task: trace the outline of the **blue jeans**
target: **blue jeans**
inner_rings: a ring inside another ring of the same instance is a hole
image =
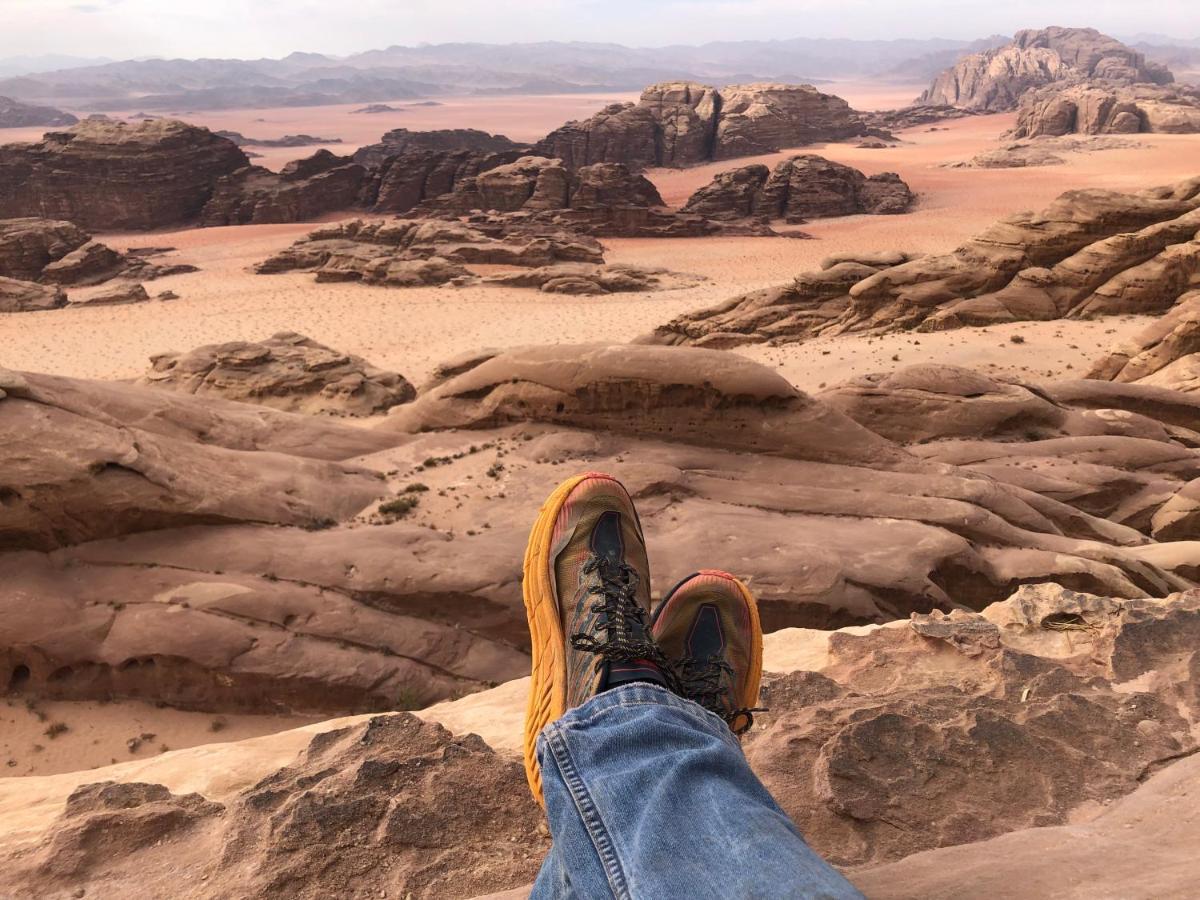
[[[633,683],[603,692],[546,727],[537,741],[549,826],[554,842],[535,883],[530,899],[615,897],[622,900],[684,900],[756,898],[862,898],[861,894],[840,874],[814,853],[750,768],[737,741],[724,722],[701,707],[652,684]]]

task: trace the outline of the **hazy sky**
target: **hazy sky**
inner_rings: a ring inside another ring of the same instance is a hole
[[[341,55],[396,44],[461,41],[504,42],[543,40],[613,41],[638,46],[803,36],[876,38],[935,37],[972,38],[1050,24],[1089,25],[1122,35],[1149,31],[1190,38],[1200,36],[1198,0],[794,0],[341,0],[0,0],[0,57],[52,53],[125,58],[134,56],[235,57],[281,56],[296,49]]]

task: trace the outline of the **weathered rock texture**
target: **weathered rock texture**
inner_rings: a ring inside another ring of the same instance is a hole
[[[60,127],[75,125],[79,120],[73,115],[51,107],[25,104],[7,97],[0,96],[0,128],[45,127]]]
[[[904,254],[831,257],[818,272],[804,273],[789,286],[753,292],[709,310],[683,316],[657,330],[648,341],[726,347],[748,342],[804,340],[815,335],[890,329],[935,330],[1015,321],[1165,312],[1186,292],[1200,286],[1200,177],[1174,185],[1130,194],[1099,190],[1068,191],[1039,213],[1023,213],[1000,221],[949,254],[911,258]]]
[[[398,219],[378,222],[355,221],[322,228],[255,267],[261,275],[289,271],[314,271],[318,281],[357,281],[403,287],[463,282],[473,277],[466,264],[498,264],[537,268],[564,262],[603,263],[602,247],[593,239],[566,232],[532,228],[523,230],[498,226],[490,233],[456,221]]]
[[[85,286],[104,283],[118,277],[144,280],[195,271],[197,267],[179,263],[157,263],[152,260],[164,250],[147,253],[122,254],[95,240],[83,230],[68,222],[37,218],[0,220],[0,277],[6,281],[4,311],[27,311],[62,306],[67,300],[62,290],[49,285]],[[141,300],[147,298],[140,285],[124,284],[113,289],[117,293],[142,290]],[[73,297],[70,302],[93,302],[95,298]]]
[[[453,191],[457,186],[487,170],[516,161],[525,154],[521,149],[496,153],[471,150],[436,150],[410,149],[386,157],[376,165],[372,165],[364,182],[360,198],[361,204],[375,212],[407,213],[420,203]]]
[[[1074,134],[1200,133],[1200,89],[1176,86],[1080,84],[1063,87],[1052,86],[1027,92],[1020,100],[1017,125],[1011,134],[1017,138]]]
[[[995,149],[983,151],[969,160],[943,164],[949,168],[1023,168],[1066,164],[1065,156],[1076,153],[1101,152],[1108,150],[1131,149],[1144,145],[1133,139],[1111,136],[1092,136],[1081,138],[1066,136],[1057,137],[1039,136],[1031,139],[1010,141]]]
[[[1116,382],[1145,384],[1180,391],[1190,392],[1200,388],[1200,310],[1200,291],[1194,291],[1182,297],[1168,313],[1130,341],[1113,349],[1110,353],[1095,363],[1088,377]]]
[[[599,295],[628,292],[644,292],[692,287],[705,281],[704,277],[674,272],[663,268],[650,268],[626,264],[609,264],[564,263],[512,273],[484,276],[482,283],[513,287],[538,287],[542,292],[584,295]]]
[[[720,220],[751,218],[766,221],[782,219],[790,223],[801,223],[811,218],[857,214],[895,214],[907,211],[916,197],[895,172],[866,176],[859,170],[811,154],[797,156],[779,163],[773,171],[762,165],[753,165],[721,173],[709,184],[692,194],[682,211]]]
[[[415,398],[415,388],[400,374],[380,370],[359,356],[344,354],[293,332],[281,332],[262,342],[234,342],[203,346],[185,353],[167,353],[153,356],[151,369],[140,383],[196,395],[207,394],[298,413],[367,416],[377,414]]]
[[[1050,27],[1045,29],[1019,31],[1010,45],[967,56],[939,75],[917,101],[918,105],[949,105],[994,112],[1013,109],[1028,90],[1049,84],[1097,80],[1119,84],[1167,84],[1173,81],[1171,73],[1162,66],[1147,61],[1141,53],[1093,29]]]
[[[58,308],[67,305],[66,295],[60,287],[43,285],[32,282],[0,276],[0,311],[5,313],[38,311]]]
[[[1198,823],[1190,796],[1200,782],[1194,734],[1200,703],[1195,687],[1200,599],[1194,591],[1155,600],[1121,600],[1044,584],[1026,587],[982,612],[922,615],[891,627],[816,635],[789,631],[787,642],[820,651],[767,674],[763,698],[769,707],[743,742],[748,760],[812,845],[872,897],[1025,897],[1032,886],[1059,886],[1066,897],[1116,890],[1124,897],[1185,896],[1195,879],[1189,852]],[[259,740],[256,754],[234,745],[214,751],[250,770],[232,777],[196,776],[213,749],[181,751],[177,759],[76,774],[39,787],[39,807],[0,843],[0,890],[45,895],[102,883],[115,891],[128,884],[147,896],[325,897],[352,889],[366,895],[471,897],[530,883],[548,847],[512,748],[519,734],[524,692],[505,687],[428,711],[428,722],[406,713],[318,725]],[[458,737],[436,722],[454,723],[466,703],[480,723],[490,708],[496,751],[475,734]],[[17,810],[21,780],[6,779],[0,797]],[[1110,805],[1093,823],[1066,826]],[[1150,855],[1128,860],[1133,846]]]
[[[258,166],[251,166],[219,179],[201,214],[201,224],[210,226],[294,222],[312,219],[330,212],[349,209],[357,204],[367,171],[349,157],[339,157],[326,150],[319,150],[310,157],[288,163],[278,174]]]
[[[200,425],[210,443],[200,443],[185,423],[220,419],[223,409],[198,406],[187,398],[157,400],[157,393],[118,387],[93,389],[88,382],[4,371],[0,381],[0,415],[5,467],[0,520],[0,548],[49,548],[133,532],[199,523],[249,521],[301,525],[355,514],[381,493],[377,481],[365,470],[274,453],[248,453],[234,448]],[[278,428],[294,431],[302,426],[280,419]],[[257,421],[269,426],[273,421],[260,414]],[[231,430],[241,424],[236,421],[224,423]],[[319,449],[308,455],[323,456]]]
[[[387,157],[403,155],[412,151],[427,151],[440,152],[467,151],[489,154],[519,149],[523,146],[502,135],[495,135],[475,129],[454,129],[427,131],[411,131],[402,127],[385,133],[378,143],[364,146],[355,152],[353,159],[361,165],[369,167],[379,166]]]
[[[571,171],[560,160],[541,157],[523,157],[514,162],[497,166],[457,182],[452,192],[420,204],[411,215],[456,218],[472,214],[471,223],[498,231],[514,225],[519,230],[535,224],[593,236],[659,237],[704,236],[725,230],[721,226],[699,215],[667,209],[655,186],[642,175],[632,174],[624,164],[600,162]]]
[[[65,131],[47,133],[41,143],[11,144],[0,147],[0,217],[38,216],[66,220],[88,229],[149,229],[195,221],[211,195],[217,179],[248,165],[246,156],[235,144],[204,129],[173,120],[155,119],[132,126],[108,120],[91,119]]]
[[[638,104],[612,104],[588,120],[570,122],[548,135],[533,148],[538,155],[562,160],[567,167],[573,169],[597,163],[621,163],[634,171],[653,166],[687,166],[709,161],[766,153],[817,142],[842,140],[872,133],[860,116],[841,98],[820,93],[813,86],[760,83],[716,88],[688,82],[669,82],[646,87]]]

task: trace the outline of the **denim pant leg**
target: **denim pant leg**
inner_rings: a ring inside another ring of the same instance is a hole
[[[846,879],[814,853],[751,770],[736,739],[719,718],[655,685],[636,683],[606,691],[547,726],[537,741],[548,819],[554,845],[533,888],[533,900],[564,897],[663,900],[821,898],[861,900],[861,895]]]

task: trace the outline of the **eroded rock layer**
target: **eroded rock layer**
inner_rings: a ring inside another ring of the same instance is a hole
[[[40,216],[69,221],[85,229],[148,229],[188,223],[196,219],[211,196],[216,180],[248,165],[248,158],[235,144],[203,128],[168,119],[147,120],[136,125],[91,118],[69,130],[47,133],[40,143],[10,144],[0,147],[0,217]]]
[[[1158,896],[1184,895],[1192,883],[1189,853],[1197,822],[1188,798],[1200,781],[1195,763],[1200,599],[1194,591],[1154,600],[1120,600],[1045,584],[1026,587],[979,613],[934,614],[870,631],[786,634],[800,656],[767,673],[762,700],[769,707],[743,742],[748,760],[813,847],[871,896],[985,896],[1024,897],[1030,885],[1068,887],[1073,894],[1152,887]],[[467,898],[510,889],[523,898],[549,846],[516,755],[525,692],[505,686],[468,701],[501,747],[494,750],[477,735],[453,735],[456,704],[443,704],[419,718],[405,713],[324,724],[260,740],[257,754],[242,753],[244,772],[233,778],[193,775],[209,748],[180,752],[178,761],[76,774],[39,788],[41,805],[0,843],[0,890],[44,895],[102,883],[115,892],[136,884],[138,894],[183,896],[322,897],[353,887],[364,894]],[[1039,835],[1073,839],[1051,852],[1053,866],[1037,866]],[[963,890],[962,878],[979,874],[982,888]],[[1006,863],[1014,857],[1023,863],[1019,878]],[[1065,853],[1072,863],[1068,872],[1056,872]],[[1131,845],[1149,855],[1127,861]]]
[[[804,340],[815,335],[891,329],[935,330],[1027,320],[1166,312],[1184,294],[1200,285],[1200,176],[1178,184],[1130,194],[1100,190],[1068,191],[1040,213],[1021,213],[998,222],[948,255],[910,257],[906,254],[851,254],[827,258],[820,271],[801,274],[792,284],[737,297],[717,307],[683,316],[659,328],[647,341],[725,347],[751,342]]]
[[[350,209],[357,204],[367,171],[348,157],[339,157],[326,150],[321,150],[306,159],[290,162],[277,174],[261,167],[251,166],[219,179],[201,214],[201,224],[209,226],[296,222],[316,218],[326,213]]]
[[[1200,90],[1184,86],[1163,86],[1139,85],[1125,86],[1082,84],[1063,88],[1052,86],[1027,92],[1021,99],[1018,109],[1018,121],[1012,135],[1018,138],[1075,134],[1100,135],[1150,133],[1200,133]]]
[[[939,75],[917,101],[918,105],[948,105],[993,112],[1013,110],[1027,91],[1044,85],[1096,80],[1122,84],[1167,84],[1173,81],[1171,73],[1160,65],[1147,61],[1143,54],[1094,29],[1051,27],[1039,30],[1018,31],[1011,44],[964,57]]]
[[[762,165],[753,165],[721,173],[708,185],[700,189],[690,197],[682,211],[720,220],[751,218],[766,221],[781,219],[790,223],[801,223],[810,218],[859,214],[895,214],[907,211],[916,197],[895,172],[866,177],[860,170],[813,155],[802,155],[780,162],[773,171]]]
[[[813,86],[761,83],[716,88],[689,82],[666,82],[645,88],[638,104],[612,104],[586,121],[569,122],[534,145],[534,153],[561,160],[571,169],[598,163],[620,163],[635,171],[653,166],[687,166],[712,161],[773,152],[810,143],[842,140],[872,133],[861,117],[841,98],[821,93]]]
[[[401,375],[379,369],[360,357],[341,353],[299,334],[284,331],[260,342],[241,341],[202,346],[186,353],[169,353],[153,356],[151,370],[140,383],[195,395],[206,394],[300,413],[366,416],[377,414],[415,398],[415,388]]]
[[[603,263],[602,249],[596,240],[568,232],[544,228],[512,229],[501,226],[487,231],[456,221],[398,219],[373,222],[354,221],[322,228],[255,267],[261,275],[289,271],[314,271],[318,281],[353,281],[402,287],[464,282],[474,277],[466,267],[470,264],[496,264],[535,268],[566,262]]]

